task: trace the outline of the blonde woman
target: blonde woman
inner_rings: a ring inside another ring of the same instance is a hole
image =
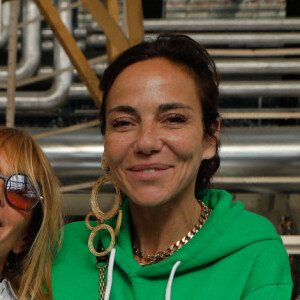
[[[0,127],[0,279],[0,299],[53,299],[51,288],[51,267],[53,259],[59,245],[59,230],[62,224],[62,219],[60,211],[60,195],[58,181],[48,159],[39,146],[24,130]]]

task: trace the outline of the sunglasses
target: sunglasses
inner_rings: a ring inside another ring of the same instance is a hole
[[[13,207],[21,210],[28,211],[32,210],[36,206],[40,200],[43,200],[42,191],[42,187],[38,181],[37,184],[38,191],[35,186],[27,175],[23,173],[18,172],[7,177],[0,174],[0,179],[3,179],[5,183],[4,188],[5,196],[8,203]]]

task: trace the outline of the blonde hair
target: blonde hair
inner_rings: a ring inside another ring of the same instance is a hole
[[[10,167],[13,172],[22,172],[27,174],[35,185],[37,185],[37,180],[42,184],[43,199],[39,206],[40,212],[36,206],[33,210],[32,220],[28,230],[33,232],[32,243],[21,257],[16,270],[4,270],[4,275],[11,283],[17,296],[21,299],[53,299],[51,287],[51,267],[56,253],[60,244],[60,239],[59,230],[62,226],[62,220],[60,202],[60,193],[58,180],[48,159],[40,147],[31,136],[21,129],[17,129],[0,127],[0,149],[4,151],[7,156]]]

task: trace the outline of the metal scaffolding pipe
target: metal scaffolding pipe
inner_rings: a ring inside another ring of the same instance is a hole
[[[230,45],[231,47],[244,46],[263,46],[268,45],[268,47],[277,46],[281,46],[291,44],[300,44],[300,37],[299,33],[290,32],[284,33],[280,32],[264,33],[257,33],[204,33],[200,34],[196,33],[189,33],[188,35],[199,43],[206,46],[219,45]],[[87,46],[89,47],[93,46],[100,47],[104,47],[106,43],[106,37],[102,34],[90,34],[87,38]],[[156,34],[146,34],[145,39],[154,38],[158,35]]]
[[[300,18],[293,18],[288,19],[284,18],[280,19],[189,19],[183,18],[185,19],[152,19],[144,20],[144,27],[146,32],[164,32],[168,31],[175,32],[216,31],[271,31],[275,30],[280,31],[300,30]],[[88,27],[89,32],[103,32],[96,22],[92,22]]]
[[[10,10],[11,4],[10,2],[6,2],[2,4],[1,19],[1,25],[0,44],[0,48],[4,47],[8,42],[8,39],[9,33],[7,28],[9,27],[10,19]],[[4,27],[5,27],[5,29],[1,28]]]
[[[220,86],[220,95],[223,97],[257,97],[261,96],[284,97],[300,97],[300,81],[268,81],[264,80],[260,82],[256,81],[240,81],[236,82],[230,81],[224,81]]]
[[[300,74],[300,59],[281,59],[241,59],[215,60],[218,70],[223,74]]]
[[[144,20],[144,26],[146,31],[150,31],[163,32],[167,31],[178,32],[187,31],[189,32],[198,31],[264,31],[270,30],[271,31],[277,30],[278,31],[283,31],[300,30],[300,18],[291,19],[214,19],[202,20],[196,19],[192,20],[187,19],[161,20]],[[90,29],[96,29],[94,22]]]
[[[20,91],[16,92],[15,102],[17,110],[38,111],[44,111],[48,109],[53,109],[57,107],[62,105],[67,99],[69,88],[72,82],[72,71],[68,71],[55,77],[52,85],[49,90],[41,91]],[[58,41],[55,40],[54,59],[54,66],[56,70],[61,69],[67,68],[71,66],[71,62],[61,46],[60,46]],[[60,14],[62,20],[71,32],[72,20],[71,11],[61,11]],[[7,98],[5,93],[0,93],[0,109],[6,107]],[[59,8],[62,8],[68,5],[70,0],[63,0],[59,2]]]
[[[247,127],[245,128],[234,128],[226,129],[225,127],[221,133],[221,142],[222,146],[220,154],[221,158],[221,167],[216,177],[216,187],[229,189],[237,191],[264,192],[300,192],[299,174],[300,164],[300,127]]]
[[[37,69],[40,63],[41,52],[40,45],[40,22],[35,22],[30,24],[29,24],[23,28],[22,39],[22,58],[18,63],[16,69],[16,79],[17,81],[31,77]],[[39,10],[33,0],[26,0],[23,11],[23,20],[30,20],[36,18],[39,14]],[[0,67],[0,82],[7,82],[8,78],[8,70],[7,66],[3,67]]]

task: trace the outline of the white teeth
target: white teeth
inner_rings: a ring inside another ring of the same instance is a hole
[[[155,172],[155,169],[150,169],[146,170],[142,170],[143,173],[151,173]]]

